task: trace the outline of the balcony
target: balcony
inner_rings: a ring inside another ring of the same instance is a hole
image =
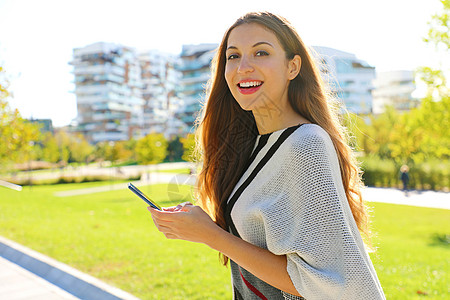
[[[180,71],[196,70],[204,68],[208,68],[209,70],[210,65],[210,61],[206,62],[195,60],[193,61],[184,61],[176,68]]]
[[[102,65],[97,65],[79,66],[75,66],[74,71],[74,75],[90,74],[94,75],[99,74],[112,74],[116,75],[123,76],[125,75],[125,71],[124,68],[109,64],[106,64]]]
[[[116,120],[125,119],[126,117],[127,116],[123,113],[117,113],[108,112],[104,113],[100,113],[94,114],[92,118],[96,121],[111,120]]]
[[[103,131],[101,132],[94,132],[92,135],[92,139],[94,142],[109,141],[113,141],[126,140],[128,139],[128,135],[126,133],[122,132],[117,132]]]
[[[202,72],[199,74],[194,75],[196,76],[183,76],[181,80],[179,81],[183,84],[199,83],[203,83],[205,84],[210,78],[210,72]]]

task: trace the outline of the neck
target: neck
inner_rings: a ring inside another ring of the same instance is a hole
[[[300,124],[305,123],[310,123],[308,120],[297,113],[291,108],[290,104],[287,104],[286,107],[266,107],[257,109],[252,111],[255,119],[259,134],[265,134],[277,131],[286,128]]]

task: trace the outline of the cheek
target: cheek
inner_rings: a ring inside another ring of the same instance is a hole
[[[232,70],[228,64],[227,64],[225,68],[225,78],[229,88],[231,89],[231,88],[233,84],[233,74]]]

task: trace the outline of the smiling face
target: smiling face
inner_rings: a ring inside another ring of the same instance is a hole
[[[288,105],[288,89],[289,83],[298,73],[300,66],[300,62],[294,63],[286,58],[286,55],[275,34],[267,29],[263,26],[256,23],[240,25],[232,30],[228,38],[226,57],[225,78],[232,94],[242,109],[255,111],[261,108],[283,110]]]

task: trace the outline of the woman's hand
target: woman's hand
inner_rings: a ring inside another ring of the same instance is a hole
[[[161,232],[169,239],[178,239],[207,244],[208,245],[213,237],[215,232],[221,228],[215,224],[206,212],[202,210],[199,206],[195,206],[188,202],[176,206],[167,208],[165,208],[161,211],[148,207],[148,209],[157,228]]]
[[[184,203],[177,206],[166,208],[161,211],[148,207],[154,222],[158,229],[169,239],[180,239],[189,241],[202,243],[222,253],[247,270],[264,281],[282,290],[295,295],[299,295],[292,282],[287,272],[287,260],[285,255],[276,255],[269,251],[261,248],[245,241],[240,238],[235,236],[224,230],[213,222],[209,215],[200,208],[189,203]]]

